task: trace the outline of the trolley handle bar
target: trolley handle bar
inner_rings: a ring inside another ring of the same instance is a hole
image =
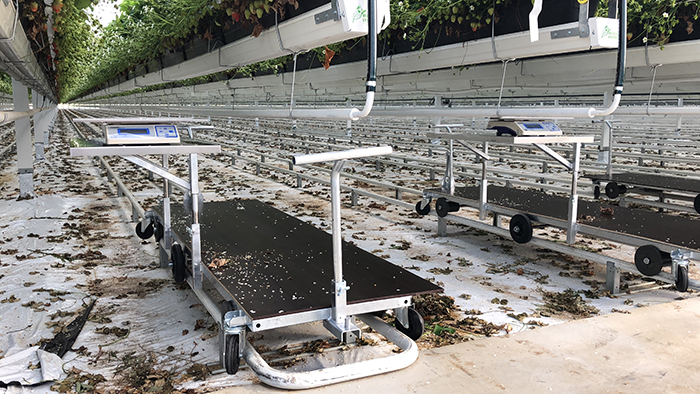
[[[376,156],[381,156],[391,154],[393,151],[392,147],[387,145],[387,146],[360,148],[342,151],[325,152],[313,154],[293,156],[293,164],[298,165],[318,163],[322,162],[335,161]]]

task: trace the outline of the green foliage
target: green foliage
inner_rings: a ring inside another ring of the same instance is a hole
[[[63,101],[71,100],[93,89],[97,89],[111,79],[131,72],[164,54],[171,53],[197,37],[210,41],[214,32],[225,32],[240,25],[256,36],[263,30],[259,20],[265,15],[274,12],[282,13],[286,4],[297,6],[297,0],[122,0],[119,17],[104,29],[81,9],[87,4],[97,4],[97,0],[63,0],[65,5],[58,28],[59,56],[58,74],[59,98]],[[391,24],[380,36],[390,42],[394,40],[406,40],[414,44],[414,49],[424,49],[428,33],[436,32],[459,36],[490,27],[491,23],[497,23],[507,7],[528,6],[528,0],[391,0]],[[630,38],[641,37],[659,45],[667,43],[674,28],[680,24],[690,34],[700,13],[700,0],[628,0]],[[229,76],[253,77],[260,72],[281,72],[291,60],[291,55],[231,70]],[[327,46],[338,55],[361,42],[363,37]],[[317,48],[308,53],[324,63],[325,48]],[[601,0],[597,15],[607,16],[608,0]],[[183,85],[212,80],[207,77],[180,82]]]
[[[84,11],[86,10],[76,8],[75,3],[80,0],[64,0],[64,6],[60,14],[61,18],[55,40],[56,47],[58,55],[57,72],[56,76],[58,85],[57,94],[60,101],[64,102],[80,93],[89,79],[95,62],[95,54],[92,49],[96,44],[97,39],[93,31],[94,26],[100,24]]]
[[[662,46],[668,42],[675,27],[680,24],[689,35],[694,31],[696,21],[700,15],[700,0],[628,0],[628,39],[634,39],[642,37],[643,42],[657,44]],[[600,0],[597,16],[607,16],[609,0]]]
[[[492,22],[497,23],[499,19],[499,11],[509,4],[511,0],[403,0],[391,2],[391,15],[392,21],[388,30],[383,34],[390,34],[395,37],[416,43],[415,48],[423,49],[427,34],[436,24],[445,27],[446,35],[459,34],[463,32],[474,31],[489,26]]]
[[[0,72],[0,92],[7,94],[12,94],[12,84],[11,77],[7,74],[1,71]]]

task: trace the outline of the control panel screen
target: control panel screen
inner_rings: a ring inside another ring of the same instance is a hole
[[[144,135],[147,135],[151,132],[147,129],[140,128],[138,129],[118,129],[118,133],[121,134]]]
[[[543,129],[543,126],[539,123],[526,123],[522,125],[527,129]]]

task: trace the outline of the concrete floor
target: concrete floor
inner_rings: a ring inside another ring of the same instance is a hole
[[[700,373],[697,368],[700,361],[700,297],[636,309],[630,314],[613,314],[571,322],[506,336],[474,341],[447,347],[423,351],[415,364],[402,371],[305,391],[315,393],[361,392],[366,393],[546,393],[700,393]],[[221,390],[219,394],[262,393],[281,391],[259,384]]]

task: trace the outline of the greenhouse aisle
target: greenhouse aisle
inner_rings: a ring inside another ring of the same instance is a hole
[[[315,393],[364,392],[384,393],[546,393],[694,393],[700,391],[700,376],[697,372],[697,355],[700,351],[698,338],[700,318],[700,298],[685,300],[636,309],[629,314],[611,314],[510,335],[422,351],[417,362],[406,370],[307,391]],[[280,390],[258,384],[222,390],[219,394],[280,392]]]

